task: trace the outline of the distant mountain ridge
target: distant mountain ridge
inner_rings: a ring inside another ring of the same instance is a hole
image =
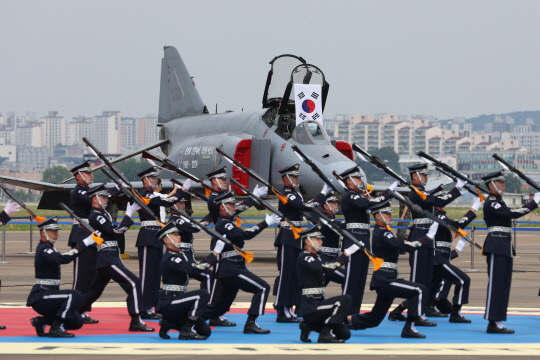
[[[466,122],[473,124],[473,131],[479,131],[484,130],[485,123],[493,122],[496,116],[500,116],[504,118],[506,116],[510,116],[515,120],[514,125],[526,125],[526,118],[532,118],[535,125],[540,125],[540,111],[520,111],[518,112],[513,112],[504,114],[500,114],[482,115],[475,117],[466,119]]]

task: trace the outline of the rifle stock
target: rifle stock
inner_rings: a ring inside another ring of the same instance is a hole
[[[540,191],[540,185],[526,175],[518,169],[510,164],[497,154],[493,154],[492,157],[496,159],[502,166],[507,168],[509,170],[514,173],[524,181],[532,187],[536,189],[538,191]]]
[[[23,202],[19,199],[7,188],[3,182],[0,182],[0,187],[6,194],[6,195],[18,204],[24,209],[26,210],[31,217],[39,223],[41,223],[46,220],[46,217],[37,216],[33,211],[26,206],[24,202]]]

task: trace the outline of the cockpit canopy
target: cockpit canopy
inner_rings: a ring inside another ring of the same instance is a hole
[[[292,138],[300,144],[326,144],[330,145],[331,143],[326,131],[323,130],[317,122],[311,121],[305,121],[296,126],[292,132]]]
[[[299,65],[307,63],[303,58],[288,54],[284,54],[274,58],[270,63],[271,64],[271,68],[268,73],[267,80],[265,87],[262,104],[263,104],[263,108],[278,108],[282,101],[284,93],[288,83],[289,83],[292,71]]]

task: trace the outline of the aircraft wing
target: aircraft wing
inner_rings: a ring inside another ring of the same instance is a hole
[[[65,184],[59,185],[45,182],[28,180],[24,179],[16,178],[5,176],[0,175],[0,179],[3,183],[17,186],[30,189],[42,191],[54,191],[63,190],[68,191],[73,188],[76,184]]]

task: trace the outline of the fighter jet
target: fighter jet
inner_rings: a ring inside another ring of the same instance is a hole
[[[160,129],[160,143],[147,147],[147,149],[160,144],[163,154],[180,168],[202,179],[212,170],[226,166],[229,175],[251,190],[257,185],[255,180],[227,162],[215,149],[221,150],[269,181],[277,189],[283,184],[278,171],[296,163],[300,164],[302,190],[308,198],[315,196],[321,189],[323,182],[311,169],[296,156],[291,147],[296,144],[330,179],[333,171],[339,173],[356,165],[351,145],[344,141],[331,141],[324,128],[314,121],[307,121],[296,124],[295,105],[293,87],[296,83],[321,85],[323,109],[327,97],[329,86],[322,71],[317,67],[306,62],[303,58],[288,54],[277,56],[271,62],[262,98],[262,109],[254,112],[231,112],[210,114],[197,89],[177,49],[171,46],[165,46],[161,67],[161,77],[158,122]],[[57,208],[57,204],[74,185],[58,185],[0,176],[0,180],[6,183],[44,191],[39,207],[46,209]],[[176,174],[162,169],[160,176],[164,179],[177,178]],[[171,182],[164,180],[164,188],[172,186]],[[140,182],[133,187],[141,187]],[[241,189],[234,189],[241,194]]]

